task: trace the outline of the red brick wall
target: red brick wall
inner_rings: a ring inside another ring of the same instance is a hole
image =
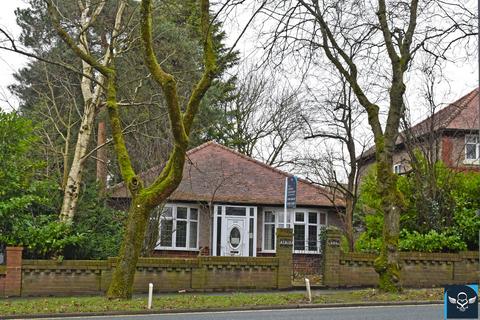
[[[4,285],[4,296],[21,296],[22,270],[22,254],[23,248],[15,247],[6,247],[6,273],[5,277],[3,281]]]
[[[400,252],[399,257],[401,268],[400,280],[402,285],[409,287],[424,287],[441,286],[449,284],[454,284],[477,283],[480,275],[477,271],[479,266],[478,257],[479,252],[437,253]],[[374,269],[374,261],[377,255],[361,253],[342,253],[340,249],[340,233],[336,230],[327,230],[327,237],[324,260],[325,259],[323,278],[324,276],[324,284],[331,287],[348,286],[374,286],[378,285],[378,275]]]

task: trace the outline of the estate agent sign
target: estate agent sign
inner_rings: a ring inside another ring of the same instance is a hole
[[[287,208],[296,208],[296,203],[297,183],[297,177],[293,176],[287,178],[287,183],[286,200],[285,198]]]

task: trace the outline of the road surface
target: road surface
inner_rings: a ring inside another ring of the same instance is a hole
[[[70,320],[79,319],[104,320],[288,320],[292,319],[301,320],[384,320],[417,320],[443,319],[443,305],[415,305],[411,306],[377,306],[329,308],[307,309],[274,310],[248,311],[232,311],[205,313],[189,313],[144,315],[114,316],[89,316],[83,317],[61,318]],[[60,318],[50,318],[58,320]]]

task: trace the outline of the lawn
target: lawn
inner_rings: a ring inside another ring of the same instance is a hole
[[[194,293],[155,295],[153,302],[153,310],[157,311],[199,309],[211,309],[272,306],[308,304],[303,293],[274,292],[272,293],[228,293],[215,295],[205,294],[192,294]],[[146,310],[146,296],[136,297],[130,301],[114,300],[108,300],[99,296],[92,296],[88,297],[62,297],[4,299],[0,301],[0,316],[15,315],[92,312],[137,311]],[[313,303],[319,304],[399,301],[438,301],[442,299],[443,289],[409,289],[400,294],[393,294],[381,293],[377,290],[369,289],[348,291],[343,290],[324,292],[313,292]]]

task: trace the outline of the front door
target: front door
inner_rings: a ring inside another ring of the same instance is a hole
[[[256,226],[257,208],[253,206],[229,205],[215,205],[214,210],[211,244],[213,249],[211,255],[218,256],[256,256]]]
[[[227,231],[222,233],[223,237],[222,242],[222,256],[249,256],[248,247],[248,242],[247,217],[226,217],[225,222],[225,226],[223,230]]]

